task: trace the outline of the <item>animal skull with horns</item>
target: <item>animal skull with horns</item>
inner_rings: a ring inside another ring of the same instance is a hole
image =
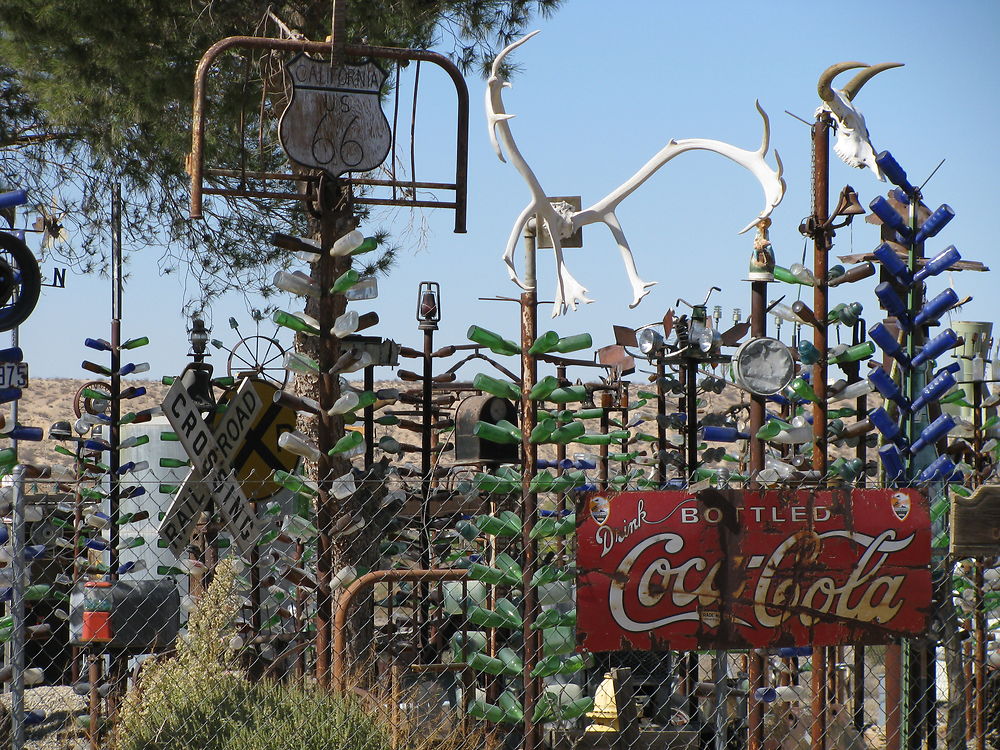
[[[836,124],[836,142],[833,150],[847,165],[861,169],[869,167],[880,182],[885,180],[876,162],[876,153],[871,143],[864,116],[854,105],[853,100],[863,85],[878,73],[896,67],[902,67],[902,63],[884,63],[873,65],[857,62],[839,62],[827,68],[819,78],[817,85],[818,94],[823,103],[816,111],[817,116],[825,112],[830,113]],[[832,88],[833,80],[841,73],[856,68],[863,68],[841,89]]]
[[[628,180],[592,205],[581,210],[573,210],[568,205],[554,206],[549,202],[539,181],[518,149],[508,122],[514,115],[506,113],[502,99],[503,89],[511,86],[500,74],[503,59],[513,50],[539,32],[535,31],[502,50],[494,60],[485,98],[486,114],[492,145],[500,160],[506,161],[503,151],[528,184],[532,199],[515,221],[503,257],[511,279],[521,287],[527,289],[515,273],[514,254],[521,232],[533,217],[546,225],[552,238],[557,268],[557,286],[553,317],[561,314],[571,307],[575,310],[579,303],[593,302],[585,296],[587,290],[570,273],[563,260],[562,241],[584,225],[600,222],[608,227],[619,249],[633,292],[631,307],[635,307],[656,282],[644,282],[639,276],[630,247],[615,212],[619,204],[671,159],[688,150],[705,150],[717,153],[748,169],[758,180],[764,190],[765,206],[758,216],[739,233],[745,232],[767,218],[781,201],[785,190],[781,160],[775,151],[776,170],[765,161],[769,146],[769,120],[758,102],[757,109],[763,120],[762,146],[755,150],[745,150],[723,142],[706,139],[672,139]]]

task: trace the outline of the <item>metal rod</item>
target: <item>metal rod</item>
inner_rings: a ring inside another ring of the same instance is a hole
[[[421,505],[419,535],[419,566],[424,569],[430,569],[430,542],[428,530],[431,522],[430,500],[432,479],[431,470],[433,406],[431,380],[433,373],[433,336],[436,325],[421,323],[423,331],[423,363],[421,439]],[[426,583],[421,583],[418,589],[420,604],[417,614],[417,626],[422,663],[429,663],[432,655],[428,653],[429,635],[427,625],[429,612],[428,603],[428,589]]]
[[[408,581],[412,582],[461,581],[468,579],[468,571],[463,569],[399,570],[377,570],[361,576],[350,584],[338,598],[334,617],[333,638],[332,686],[340,691],[346,690],[346,684],[347,618],[352,604],[358,593],[380,582],[395,582]]]
[[[813,300],[813,312],[819,324],[814,327],[813,342],[821,357],[813,367],[812,387],[818,401],[813,406],[813,439],[812,468],[825,477],[827,469],[827,361],[828,339],[826,322],[829,310],[827,278],[831,231],[827,226],[829,193],[829,144],[830,114],[823,111],[812,126],[813,178],[814,261],[813,272],[816,279]]]
[[[762,703],[755,698],[755,690],[766,687],[767,677],[765,666],[766,658],[760,650],[753,650],[748,653],[748,680],[749,684],[747,697],[748,715],[748,750],[761,750],[764,744],[763,709]],[[751,435],[749,468],[750,490],[759,490],[758,475],[764,468],[764,441],[755,436],[764,424],[765,410],[765,397],[752,393],[750,402],[749,429]],[[752,281],[751,286],[751,339],[766,336],[767,281]]]
[[[11,610],[13,625],[11,637],[11,667],[12,671],[11,698],[12,750],[22,750],[25,741],[24,712],[25,629],[26,625],[25,604],[25,581],[27,573],[24,551],[26,536],[24,481],[25,467],[19,462],[13,469],[13,518],[11,543],[13,552],[11,564],[13,577],[11,584],[12,591]],[[18,401],[12,401],[12,424],[17,424]],[[17,451],[17,440],[12,440],[12,448]],[[16,347],[17,331],[15,327],[13,336]]]
[[[216,57],[232,48],[262,49],[319,54],[330,53],[332,47],[331,43],[292,39],[278,39],[243,36],[232,36],[215,43],[203,55],[195,72],[192,121],[192,147],[189,164],[191,180],[190,218],[202,218],[202,196],[203,186],[206,79]],[[455,232],[463,234],[466,230],[468,155],[469,96],[464,76],[454,63],[444,55],[428,51],[357,45],[343,45],[342,49],[345,56],[424,61],[432,62],[445,70],[455,86],[458,105],[457,109],[455,225]]]
[[[535,470],[538,446],[530,441],[530,435],[536,424],[536,406],[528,395],[537,382],[537,360],[529,350],[537,336],[536,240],[534,222],[529,222],[524,238],[525,258],[525,289],[520,296],[521,328],[521,368],[522,392],[520,408],[522,439],[522,539],[523,645],[523,739],[522,750],[536,750],[540,739],[534,719],[538,682],[531,674],[539,658],[540,648],[539,632],[532,627],[536,618],[537,601],[536,590],[531,582],[535,572],[537,545],[531,534],[537,514],[537,494],[531,490],[531,479]]]
[[[985,742],[986,726],[985,719],[986,697],[986,643],[987,635],[983,596],[984,582],[984,564],[981,559],[977,559],[974,564],[974,581],[975,603],[974,628],[975,704],[975,727],[974,740],[976,750],[985,750]]]
[[[886,750],[900,750],[902,737],[902,682],[901,678],[902,666],[902,650],[899,644],[893,643],[886,647],[884,666],[885,682],[886,728]]]
[[[317,463],[319,486],[317,502],[317,527],[320,532],[317,545],[316,678],[320,687],[329,688],[331,680],[332,653],[333,596],[331,589],[334,550],[331,533],[336,502],[330,491],[330,478],[349,471],[349,464],[343,457],[330,457],[328,453],[335,443],[335,435],[343,435],[343,418],[338,415],[331,415],[327,412],[340,396],[339,375],[329,372],[340,355],[340,341],[336,336],[325,335],[320,337],[318,356],[319,372],[319,400],[322,410],[318,427],[318,446],[322,456]],[[336,319],[346,308],[345,296],[329,293],[336,278],[350,267],[351,258],[335,258],[325,251],[354,226],[348,196],[342,194],[339,183],[323,180],[318,187],[318,204],[320,208],[320,233],[322,252],[316,264],[315,272],[321,289],[318,316],[322,333],[330,331]]]

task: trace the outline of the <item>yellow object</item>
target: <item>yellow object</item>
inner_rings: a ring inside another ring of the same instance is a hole
[[[606,673],[602,681],[595,692],[593,709],[585,715],[594,722],[585,728],[587,732],[619,732],[620,728],[616,703],[614,682],[610,673]]]

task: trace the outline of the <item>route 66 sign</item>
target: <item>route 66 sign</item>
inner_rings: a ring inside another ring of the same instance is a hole
[[[374,63],[354,64],[317,60],[299,53],[285,65],[292,87],[292,96],[280,120],[279,135],[283,147],[290,158],[303,166],[322,169],[335,177],[350,171],[361,172],[373,169],[381,164],[389,153],[391,138],[390,127],[380,105],[379,94],[387,75]]]

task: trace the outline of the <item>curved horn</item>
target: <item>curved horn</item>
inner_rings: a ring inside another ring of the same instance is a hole
[[[883,63],[870,66],[855,75],[842,89],[847,99],[851,101],[863,85],[875,75],[886,70],[903,66],[903,63]]]
[[[499,77],[500,67],[505,57],[512,51],[526,42],[541,31],[536,30],[529,33],[520,39],[512,43],[503,49],[496,57],[493,62],[491,70],[491,76],[495,78]]]
[[[868,68],[867,64],[859,62],[841,62],[830,66],[820,75],[817,84],[817,89],[820,99],[826,103],[830,103],[833,97],[831,85],[835,77],[849,69],[862,68]]]

